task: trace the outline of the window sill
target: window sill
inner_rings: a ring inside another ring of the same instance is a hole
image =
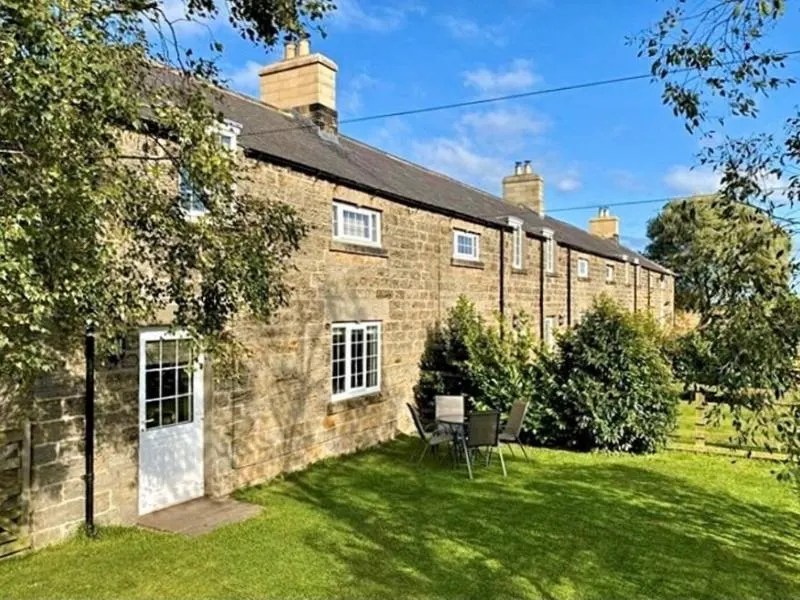
[[[545,272],[545,276],[549,278],[557,278],[559,277],[559,273],[554,271],[555,272]]]
[[[583,282],[588,282],[591,280],[590,277],[586,276],[579,276],[578,275],[577,280]]]
[[[485,265],[483,262],[475,260],[471,260],[456,258],[451,258],[451,265],[457,267],[477,269],[484,269]]]
[[[615,281],[605,281],[605,284],[608,285],[617,285]]]
[[[517,275],[529,275],[530,271],[526,269],[522,268],[516,268],[512,267],[511,272],[512,274]]]
[[[379,257],[384,258],[388,257],[388,252],[385,248],[333,240],[330,244],[330,251]]]
[[[363,395],[342,399],[331,399],[327,406],[327,415],[333,415],[350,410],[363,407],[368,405],[382,403],[385,399],[381,392],[368,392]]]

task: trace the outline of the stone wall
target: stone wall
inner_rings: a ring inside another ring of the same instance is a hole
[[[427,333],[463,293],[488,318],[500,308],[500,243],[505,247],[504,295],[506,315],[526,311],[537,331],[541,325],[540,299],[544,293],[544,315],[567,327],[569,315],[575,324],[597,294],[606,293],[633,309],[633,267],[629,284],[624,278],[624,265],[617,262],[615,283],[605,283],[605,260],[559,245],[556,273],[541,277],[542,238],[526,237],[522,270],[511,269],[511,233],[393,202],[276,166],[248,161],[249,178],[239,185],[256,195],[294,205],[312,227],[288,275],[293,291],[291,303],[266,324],[242,321],[235,326],[251,352],[236,375],[216,373],[212,363],[205,369],[205,493],[222,496],[241,486],[261,482],[284,472],[300,469],[322,458],[347,453],[381,442],[411,428],[405,403],[410,402]],[[83,518],[83,389],[82,361],[78,360],[41,382],[28,402],[16,401],[32,424],[31,524],[35,548],[60,539],[78,527]],[[98,523],[132,524],[138,517],[139,337],[134,331],[120,360],[107,364],[98,357],[95,509]],[[381,391],[376,395],[344,401],[331,401],[331,323],[372,319],[382,323]],[[377,251],[332,241],[331,204],[334,198],[381,211],[383,247]],[[673,283],[669,277],[662,286],[659,275],[639,267],[637,307],[671,319]],[[452,260],[454,227],[480,234],[480,263],[472,264]],[[577,258],[590,260],[589,280],[577,279]],[[0,417],[9,414],[10,401],[0,399]],[[571,284],[571,311],[567,310],[567,284]]]

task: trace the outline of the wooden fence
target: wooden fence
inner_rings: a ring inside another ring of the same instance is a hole
[[[29,524],[30,465],[31,451],[30,424],[26,423],[23,427],[14,430],[0,431],[0,558],[17,553],[30,547]]]
[[[675,433],[670,437],[668,448],[676,450],[726,455],[767,460],[781,461],[785,459],[785,455],[777,452],[770,452],[763,448],[741,448],[736,442],[736,435],[731,425],[727,426],[728,432],[724,431],[725,427],[712,427],[709,417],[710,412],[718,400],[709,401],[703,392],[692,392],[689,398],[689,403],[683,407],[691,407],[690,418],[685,412],[679,419],[679,426]],[[687,432],[686,423],[687,419],[691,419],[691,428]],[[685,421],[682,428],[681,420]]]

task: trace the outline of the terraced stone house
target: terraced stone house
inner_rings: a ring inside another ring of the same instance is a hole
[[[463,293],[485,314],[527,312],[546,343],[558,330],[576,324],[598,294],[607,294],[632,311],[650,311],[666,323],[673,317],[673,275],[619,242],[619,219],[602,209],[585,231],[546,215],[544,182],[527,161],[510,165],[500,198],[337,133],[336,64],[302,44],[288,44],[284,59],[260,71],[260,100],[224,91],[219,106],[231,125],[221,139],[239,153],[251,176],[241,186],[255,186],[258,194],[295,205],[312,228],[294,260],[297,269],[290,274],[294,300],[270,324],[250,323],[240,327],[251,352],[245,375],[234,380],[215,377],[212,360],[202,370],[190,371],[190,347],[157,324],[141,328],[118,363],[98,373],[95,508],[100,522],[132,525],[144,514],[203,495],[220,496],[322,459],[372,445],[409,429],[406,402],[411,401],[426,334]],[[43,383],[37,391],[24,469],[33,545],[37,547],[62,538],[79,525],[83,516],[83,378],[65,377]]]

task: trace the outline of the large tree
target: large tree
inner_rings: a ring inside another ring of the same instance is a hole
[[[675,303],[677,308],[697,313],[702,318],[712,315],[722,306],[732,301],[730,294],[761,294],[765,290],[787,289],[790,283],[791,238],[767,213],[743,204],[732,204],[715,195],[675,200],[667,204],[658,215],[649,221],[647,231],[650,242],[646,249],[647,256],[676,272]]]
[[[773,429],[776,402],[797,398],[797,352],[800,341],[800,313],[797,296],[781,277],[765,277],[754,268],[775,244],[760,234],[739,244],[736,233],[743,205],[751,207],[751,217],[766,213],[782,225],[773,233],[778,240],[797,234],[800,223],[791,209],[800,191],[800,113],[794,103],[784,116],[783,127],[767,128],[759,119],[760,103],[796,84],[785,68],[790,55],[800,54],[800,47],[772,48],[769,33],[799,6],[782,0],[676,0],[655,25],[637,37],[641,54],[650,60],[654,79],[663,86],[663,100],[689,132],[701,139],[698,164],[716,171],[722,181],[715,207],[721,217],[715,259],[728,266],[728,276],[717,282],[722,301],[700,303],[704,327],[694,341],[701,361],[695,372],[717,387],[734,405],[735,423],[744,436]],[[789,454],[787,474],[800,475],[800,404],[784,412],[777,433],[781,447]],[[793,276],[797,269],[794,258],[788,263]]]
[[[216,81],[215,58],[223,49],[216,41],[201,54],[184,46],[159,2],[144,0],[0,0],[0,313],[0,385],[26,385],[79,347],[85,326],[94,328],[101,343],[111,345],[133,327],[152,321],[165,310],[174,314],[174,326],[188,330],[200,345],[225,355],[237,344],[228,324],[239,314],[266,320],[288,299],[283,274],[306,229],[292,207],[234,191],[234,173],[241,171],[242,161],[219,145],[216,132],[222,118],[213,108],[214,90],[200,80]],[[225,3],[228,18],[249,40],[266,45],[274,44],[282,33],[293,38],[316,26],[331,3],[313,0],[230,0]],[[206,205],[207,216],[196,220],[186,219],[178,172]],[[186,18],[214,15],[220,8],[219,0],[186,0]]]

